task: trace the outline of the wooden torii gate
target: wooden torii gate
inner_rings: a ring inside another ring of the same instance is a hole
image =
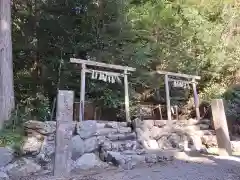
[[[176,73],[164,71],[157,71],[158,74],[163,74],[165,77],[164,81],[165,83],[166,100],[167,108],[167,114],[168,120],[170,123],[172,119],[171,116],[171,108],[170,99],[169,86],[169,82],[174,81],[179,81],[183,82],[187,84],[192,84],[193,91],[194,95],[194,101],[196,113],[196,117],[199,121],[200,117],[199,106],[199,100],[196,85],[197,84],[196,80],[200,80],[202,78],[199,76],[191,75]],[[169,76],[178,77],[186,79],[187,80],[178,80],[173,78],[169,78]]]
[[[108,73],[114,76],[120,77],[124,77],[124,85],[125,103],[126,119],[129,123],[130,122],[130,118],[129,101],[128,82],[128,76],[127,76],[129,73],[130,72],[136,71],[136,68],[132,68],[132,67],[116,65],[103,63],[94,61],[79,59],[74,58],[70,58],[70,62],[72,63],[76,63],[81,64],[82,69],[81,70],[81,78],[80,97],[80,105],[79,118],[80,122],[84,120],[84,116],[85,88],[85,83],[86,73],[92,73],[96,70],[94,70],[86,67],[89,66],[93,66],[105,68],[118,70],[123,71],[123,73],[119,73],[110,71],[99,71],[97,72],[104,73]]]

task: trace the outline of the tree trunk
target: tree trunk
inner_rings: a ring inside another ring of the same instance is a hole
[[[14,107],[14,95],[13,76],[13,71],[12,52],[12,48],[11,27],[11,0],[0,0],[0,129],[2,126],[4,121],[9,119],[12,111]]]

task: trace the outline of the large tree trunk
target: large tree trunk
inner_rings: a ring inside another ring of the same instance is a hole
[[[11,0],[0,0],[0,129],[2,126],[4,121],[9,119],[9,118],[14,107],[14,95],[13,76],[13,71],[12,52],[12,48],[11,27]]]

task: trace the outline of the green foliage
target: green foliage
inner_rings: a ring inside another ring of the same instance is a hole
[[[234,121],[238,123],[239,125],[240,121],[240,87],[239,85],[235,85],[235,86],[229,88],[223,95],[223,96],[226,101],[226,113],[229,119],[234,122]]]
[[[7,121],[6,121],[2,130],[0,130],[0,146],[8,146],[12,148],[16,153],[20,152],[20,148],[23,142],[24,134],[22,125],[23,121],[22,117],[23,118],[27,116],[17,110],[12,113],[11,118]]]
[[[70,89],[75,91],[77,99],[79,95],[80,76],[79,68],[69,63],[69,58],[75,56],[80,58],[115,64],[126,65],[138,68],[136,72],[129,77],[131,97],[140,96],[146,91],[154,90],[162,86],[164,80],[152,74],[156,69],[200,75],[202,78],[199,84],[199,92],[204,101],[221,96],[224,92],[233,82],[235,72],[239,69],[240,38],[239,23],[240,16],[239,5],[231,0],[205,0],[201,1],[185,0],[171,0],[156,1],[152,0],[140,1],[135,0],[127,1],[99,0],[80,1],[76,0],[40,1],[14,0],[12,13],[13,23],[14,76],[17,101],[31,119],[37,116],[41,120],[49,119],[49,109],[58,89]],[[87,81],[86,96],[100,105],[117,108],[122,107],[124,90],[120,84],[105,84],[93,81]],[[133,104],[138,101],[132,98]]]

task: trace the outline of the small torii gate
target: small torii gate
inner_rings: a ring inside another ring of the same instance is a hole
[[[100,76],[106,74],[104,75],[109,75],[112,77],[124,77],[124,86],[125,100],[125,104],[126,118],[127,122],[130,122],[129,100],[128,83],[128,76],[127,76],[129,73],[130,72],[136,71],[136,68],[128,67],[129,66],[124,66],[109,64],[93,61],[80,59],[74,58],[70,58],[70,62],[72,63],[76,63],[81,64],[82,69],[81,70],[81,79],[80,98],[80,105],[79,118],[80,122],[84,120],[84,114],[85,94],[85,83],[86,73],[91,73],[93,78],[94,76],[96,79],[96,74],[94,73],[100,73]],[[123,73],[119,73],[110,71],[101,71],[88,68],[86,67],[89,66],[93,66],[105,68],[118,70],[123,71]],[[102,77],[103,79],[108,77],[104,76],[106,77]]]
[[[157,71],[158,74],[163,74],[165,77],[164,81],[165,83],[166,100],[167,108],[167,114],[168,120],[170,123],[172,119],[171,116],[171,108],[170,99],[169,86],[169,82],[179,81],[186,84],[192,84],[193,91],[194,95],[194,101],[196,113],[196,117],[198,121],[200,119],[199,104],[199,100],[196,85],[197,84],[196,80],[200,80],[201,78],[200,76],[190,75],[178,73],[169,72],[165,71]],[[178,80],[173,78],[169,78],[169,76],[178,77],[186,79],[187,80]]]

